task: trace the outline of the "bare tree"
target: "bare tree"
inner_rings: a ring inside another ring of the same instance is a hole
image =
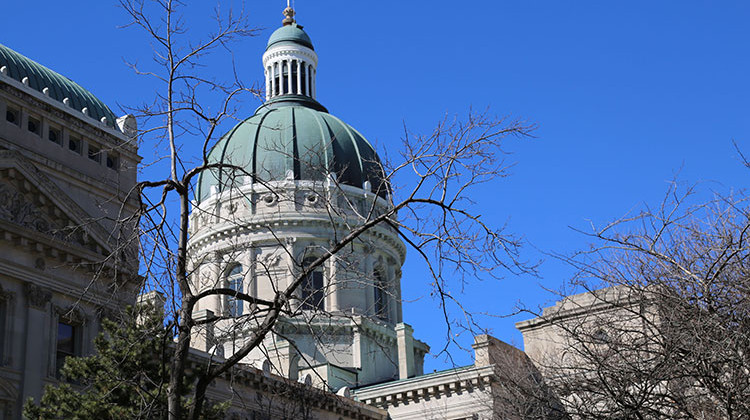
[[[484,223],[479,215],[472,211],[471,188],[507,175],[503,145],[507,136],[526,137],[534,127],[519,120],[493,118],[485,113],[470,112],[466,119],[445,117],[429,135],[405,134],[401,153],[391,161],[372,160],[370,177],[374,182],[362,188],[368,194],[355,196],[340,177],[346,168],[332,172],[330,167],[309,165],[310,181],[302,186],[303,199],[315,204],[325,218],[331,241],[299,254],[288,251],[284,241],[272,227],[268,232],[283,252],[253,266],[254,276],[267,278],[273,292],[263,296],[229,287],[221,279],[224,272],[208,272],[206,267],[216,267],[227,254],[191,253],[189,246],[191,211],[195,222],[204,217],[245,229],[251,222],[235,216],[233,203],[265,201],[294,206],[301,196],[290,195],[284,180],[262,175],[260,170],[253,173],[229,160],[212,162],[208,153],[219,138],[219,129],[236,114],[240,94],[261,95],[236,79],[225,85],[211,79],[202,64],[206,54],[213,52],[231,52],[230,42],[256,33],[247,25],[244,14],[217,13],[215,32],[200,40],[193,39],[179,9],[187,6],[177,1],[120,0],[135,26],[143,29],[153,41],[155,67],[146,69],[134,65],[135,70],[158,81],[161,87],[152,104],[139,108],[142,144],[165,144],[167,152],[161,158],[167,163],[163,177],[139,182],[137,191],[143,202],[141,214],[143,258],[148,287],[167,293],[172,303],[167,316],[175,338],[175,352],[169,368],[168,401],[169,419],[182,418],[183,389],[192,338],[209,329],[225,338],[243,334],[229,355],[209,359],[206,365],[192,371],[196,375],[188,418],[197,418],[202,414],[208,386],[251,353],[261,348],[271,331],[283,336],[286,331],[278,326],[294,324],[298,328],[313,328],[310,317],[328,317],[323,311],[310,311],[325,294],[315,294],[314,273],[334,258],[339,266],[357,266],[350,257],[355,246],[368,246],[369,238],[386,231],[400,238],[427,262],[435,293],[439,296],[445,320],[451,326],[450,306],[460,304],[452,292],[470,277],[498,277],[502,272],[534,269],[519,258],[519,240]],[[222,203],[229,206],[210,209],[196,205],[193,189],[197,178],[210,175],[220,177]],[[200,318],[195,316],[203,301],[218,296],[228,305],[224,311]],[[386,313],[385,298],[400,299],[395,288],[383,286],[373,309],[375,314]],[[351,269],[355,281],[376,285],[377,275]],[[283,272],[292,274],[289,281],[278,281],[279,271],[274,266],[276,257],[289,261]],[[198,156],[184,154],[188,144],[203,144]],[[468,309],[465,313],[468,328],[474,328]],[[236,243],[238,253],[253,244]],[[299,159],[303,164],[317,159]],[[251,190],[243,187],[252,182]]]
[[[617,220],[588,234],[595,242],[591,249],[564,259],[579,269],[571,285],[583,294],[565,297],[555,306],[534,314],[539,317],[532,324],[523,326],[527,348],[570,414],[576,418],[619,418],[750,419],[750,285],[747,234],[750,223],[747,198],[744,194],[718,195],[704,203],[697,200],[696,187],[686,188],[674,183],[660,205]]]

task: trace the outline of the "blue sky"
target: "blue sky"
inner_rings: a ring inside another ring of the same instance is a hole
[[[508,142],[515,165],[512,176],[483,187],[476,195],[477,209],[494,225],[508,224],[509,230],[526,238],[525,258],[532,260],[545,259],[538,278],[512,275],[499,282],[485,282],[468,287],[461,301],[479,311],[502,315],[512,312],[516,301],[532,306],[548,303],[553,297],[541,287],[557,288],[572,274],[567,267],[543,255],[547,252],[567,253],[588,246],[587,238],[571,229],[608,221],[647,203],[657,203],[676,173],[682,181],[702,183],[704,192],[742,189],[747,175],[731,142],[750,155],[750,3],[738,1],[630,1],[626,2],[572,1],[357,1],[297,0],[298,20],[310,35],[319,54],[318,99],[335,115],[354,126],[381,150],[399,145],[404,123],[414,132],[427,132],[446,114],[465,114],[470,107],[525,119],[539,124],[535,139]],[[69,2],[28,0],[3,4],[0,42],[78,82],[105,101],[119,115],[118,105],[134,105],[153,97],[152,85],[129,70],[123,60],[148,62],[151,50],[144,38],[132,29],[117,29],[128,20],[112,1],[96,0]],[[246,1],[251,23],[264,29],[258,36],[235,45],[234,51],[238,73],[248,83],[262,83],[261,55],[270,32],[280,25],[284,1]],[[404,270],[405,319],[414,326],[416,336],[439,348],[445,337],[435,321],[438,314],[426,291],[419,266],[411,258]],[[512,324],[525,317],[487,318],[482,321],[497,337],[521,346],[522,339]],[[192,30],[199,34],[206,9],[188,9]],[[427,359],[426,371],[447,366],[446,358]],[[227,61],[208,62],[218,75],[228,75]],[[248,117],[260,103],[248,100],[241,112]],[[454,362],[469,363],[469,355],[456,351]],[[148,160],[155,153],[146,146],[140,152]]]

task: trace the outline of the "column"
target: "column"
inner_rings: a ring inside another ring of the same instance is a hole
[[[269,88],[270,90],[269,74],[269,70],[267,67],[265,70],[265,85],[266,93],[265,97],[267,101],[270,97],[270,95]]]
[[[301,75],[301,64],[300,60],[296,60],[297,80],[297,90],[296,94],[300,95],[302,94]]]
[[[316,83],[316,71],[317,70],[313,69],[312,82],[312,97],[315,98],[316,98],[316,92],[317,88]]]
[[[28,282],[25,287],[26,301],[27,306],[25,348],[23,363],[23,385],[21,402],[32,396],[37,402],[42,394],[44,379],[48,378],[51,374],[49,363],[57,355],[48,353],[57,350],[51,341],[52,337],[50,329],[50,314],[49,305],[52,295],[50,291],[40,286]]]
[[[272,63],[270,67],[271,91],[269,98],[275,96],[275,63]]]
[[[192,332],[191,342],[191,346],[205,352],[209,352],[212,348],[215,342],[214,329],[214,323],[205,323],[204,325],[196,326]],[[211,310],[205,309],[204,310],[196,311],[193,315],[194,321],[199,322],[205,321],[213,318],[214,314]]]
[[[414,376],[414,351],[413,330],[410,325],[403,323],[398,323],[395,328],[397,336],[398,360],[399,379],[405,379]]]
[[[336,280],[337,276],[337,256],[333,255],[329,260],[328,281],[328,289],[329,303],[327,309],[329,313],[333,312],[337,312],[340,310],[339,303],[338,289]]]
[[[292,62],[291,60],[287,60],[287,84],[288,88],[286,93],[291,94],[293,93],[292,88]]]
[[[308,65],[307,68],[306,74],[307,82],[306,86],[307,92],[307,96],[308,96],[312,97],[312,78],[311,74],[312,70],[312,65]]]

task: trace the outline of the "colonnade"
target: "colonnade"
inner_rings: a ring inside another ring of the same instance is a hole
[[[269,64],[265,69],[266,87],[266,100],[282,95],[294,94],[316,98],[315,69],[313,65],[297,59],[284,59]]]

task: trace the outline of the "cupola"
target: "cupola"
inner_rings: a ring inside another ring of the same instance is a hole
[[[316,87],[315,78],[318,58],[310,38],[300,25],[294,20],[295,12],[291,7],[287,7],[284,11],[283,26],[275,31],[270,37],[262,60],[264,65],[266,90],[266,100],[281,96],[292,95],[316,98]]]

